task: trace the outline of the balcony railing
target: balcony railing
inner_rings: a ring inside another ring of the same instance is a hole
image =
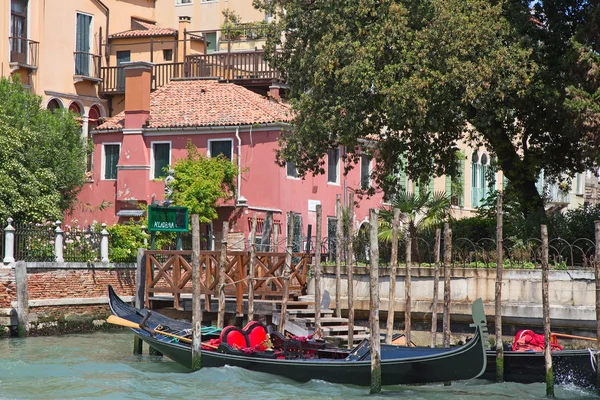
[[[100,67],[101,57],[98,55],[86,52],[81,52],[78,51],[74,52],[75,70],[75,75],[86,78],[99,79],[101,78],[101,69]]]
[[[23,66],[34,67],[38,67],[38,62],[39,42],[22,37],[9,37],[10,55],[10,63],[17,63]]]
[[[255,51],[203,54],[187,56],[184,62],[155,64],[152,73],[152,90],[156,89],[169,83],[171,79],[185,77],[213,77],[234,82],[264,80],[270,81],[280,79],[280,74],[264,60],[264,51]],[[102,67],[102,81],[101,92],[108,94],[123,93],[125,89],[125,73],[123,65],[112,67]]]

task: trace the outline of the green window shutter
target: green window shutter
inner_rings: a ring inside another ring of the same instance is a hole
[[[427,189],[429,193],[429,198],[432,199],[433,197],[435,182],[434,178],[432,177],[431,177],[428,183],[428,189]]]
[[[119,158],[120,149],[120,145],[116,144],[113,144],[104,146],[105,154],[105,162],[104,179],[117,179],[117,166]]]
[[[463,189],[462,192],[459,197],[459,206],[464,206],[465,202],[464,198],[465,196],[465,189],[467,182],[466,170],[465,159],[466,158],[462,157],[460,159],[460,178],[458,178],[462,180],[462,185]]]
[[[448,196],[452,196],[452,179],[450,175],[446,175],[445,178],[445,195]]]
[[[401,191],[404,192],[408,191],[407,183],[406,166],[406,158],[403,156],[401,156],[401,161],[402,167],[400,173],[399,182],[401,186]]]
[[[153,145],[154,171],[153,178],[156,179],[161,178],[166,176],[165,168],[169,166],[170,162],[170,143],[157,143]]]

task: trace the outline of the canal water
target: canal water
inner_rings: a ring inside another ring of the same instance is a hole
[[[320,381],[298,383],[282,378],[235,368],[209,368],[193,373],[162,357],[145,355],[137,356],[132,354],[133,336],[130,332],[117,332],[47,337],[37,337],[0,340],[0,399],[295,399],[352,399],[356,398],[381,399],[401,398],[415,400],[447,400],[462,399],[475,400],[544,399],[545,388],[543,384],[524,385],[507,383],[495,384],[477,380],[461,383],[455,383],[447,387],[440,385],[384,387],[383,394],[376,396],[368,396],[368,388],[333,384]],[[594,393],[570,386],[560,386],[555,389],[558,399],[596,399]]]

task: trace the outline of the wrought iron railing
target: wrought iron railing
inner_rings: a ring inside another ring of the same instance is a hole
[[[37,67],[38,65],[39,42],[28,39],[24,37],[19,37],[9,36],[10,58],[10,62],[14,62],[28,66]]]
[[[84,77],[88,77],[97,79],[101,78],[101,70],[100,66],[101,58],[100,56],[92,53],[76,51],[74,52],[75,70],[75,75]]]
[[[74,227],[68,226],[64,226],[64,260],[67,262],[97,262],[101,260],[100,249],[101,233],[97,232],[91,225],[86,228],[75,226]]]
[[[15,230],[14,242],[15,240],[14,256],[15,260],[32,261],[42,262],[47,261],[55,261],[55,225],[51,223],[21,223],[17,222],[14,224]]]

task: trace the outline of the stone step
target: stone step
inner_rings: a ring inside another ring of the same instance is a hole
[[[349,330],[349,326],[345,325],[339,325],[337,326],[322,326],[322,330],[324,334],[329,334],[329,333],[333,334],[336,332],[346,332],[346,334]],[[355,326],[354,328],[354,332],[366,332],[367,328],[359,326]]]
[[[310,314],[314,315],[315,313],[315,309],[313,308],[309,308],[311,309],[287,309],[287,313],[291,315],[292,314],[298,315],[301,314]],[[329,309],[322,309],[321,311],[321,315],[331,315],[333,314],[333,310]]]

